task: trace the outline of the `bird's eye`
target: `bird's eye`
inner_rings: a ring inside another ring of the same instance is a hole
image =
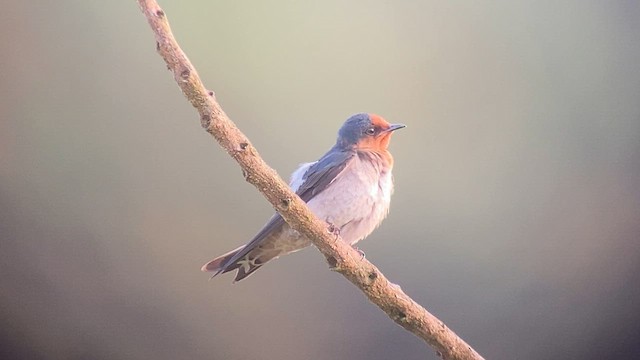
[[[376,131],[375,128],[371,127],[372,128],[369,128],[364,132],[368,135],[374,135]]]

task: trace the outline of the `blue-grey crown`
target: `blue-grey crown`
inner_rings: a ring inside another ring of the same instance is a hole
[[[354,145],[364,136],[365,132],[371,125],[371,121],[369,115],[366,113],[359,113],[361,114],[356,114],[347,119],[340,129],[338,133],[338,144],[342,146]]]

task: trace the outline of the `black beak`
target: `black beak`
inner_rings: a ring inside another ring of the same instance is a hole
[[[406,125],[402,124],[390,124],[389,128],[384,131],[387,132],[391,132],[396,130],[401,129],[406,127]]]

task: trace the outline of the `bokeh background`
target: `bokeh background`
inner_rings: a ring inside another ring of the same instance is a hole
[[[266,160],[285,177],[301,162],[314,160],[332,145],[341,122],[355,112],[374,112],[409,126],[394,136],[396,190],[389,219],[360,246],[387,276],[446,323],[488,359],[639,359],[640,317],[640,1],[396,1],[251,2],[195,1],[161,1],[183,48],[233,120],[247,134]],[[198,116],[183,97],[156,51],[153,35],[134,1],[30,1],[4,2],[0,16],[1,65],[0,100],[0,359],[436,359],[434,351],[389,320],[342,277],[329,271],[322,257],[313,248],[270,264],[248,279],[232,286],[230,275],[211,280],[198,270],[204,262],[249,240],[273,212],[269,204],[244,180],[238,167],[200,127]]]

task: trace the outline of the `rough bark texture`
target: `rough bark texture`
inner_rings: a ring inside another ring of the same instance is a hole
[[[339,272],[361,290],[369,299],[399,325],[427,342],[443,359],[482,359],[482,357],[452,331],[441,321],[427,311],[408,296],[396,285],[392,283],[371,263],[329,231],[326,223],[316,218],[306,205],[288,186],[273,169],[266,164],[248,139],[227,116],[215,98],[215,94],[205,88],[195,69],[177,43],[172,33],[165,13],[154,0],[138,0],[139,5],[155,35],[157,46],[157,50],[173,73],[175,79],[185,96],[199,112],[202,126],[239,164],[247,181],[256,187],[277,210],[291,227],[308,237],[325,257],[333,270]]]

